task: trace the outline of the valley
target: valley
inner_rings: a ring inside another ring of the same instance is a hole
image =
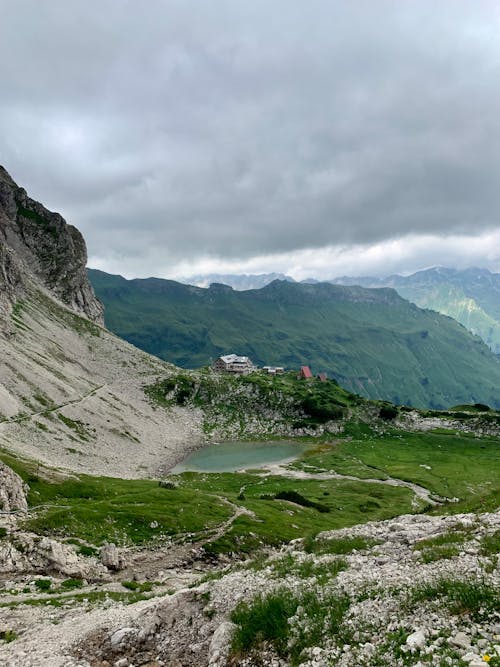
[[[402,298],[392,288],[371,289],[322,283],[312,285],[276,281],[260,289],[239,292],[223,285],[213,285],[206,289],[154,278],[129,280],[90,269],[89,276],[97,295],[105,305],[106,325],[118,335],[144,350],[179,366],[190,368],[207,366],[219,356],[232,351],[248,356],[258,365],[275,365],[297,370],[303,364],[309,364],[315,373],[324,371],[351,392],[370,398],[421,407],[444,409],[456,404],[481,402],[499,408],[497,389],[500,379],[500,360],[482,341],[450,318],[434,312],[420,309]]]
[[[497,665],[499,627],[500,425],[495,358],[486,346],[444,317],[417,309],[390,290],[305,286],[277,282],[249,297],[243,310],[233,292],[221,286],[205,290],[152,281],[181,328],[169,339],[176,355],[189,337],[210,331],[208,349],[220,350],[226,308],[252,336],[254,358],[275,363],[272,350],[288,346],[289,362],[313,350],[319,322],[336,322],[338,341],[326,334],[322,345],[335,349],[335,372],[327,380],[299,378],[295,369],[276,376],[260,371],[240,376],[181,368],[140,350],[103,327],[103,310],[86,279],[86,245],[77,230],[33,200],[0,169],[0,664],[18,667],[175,667],[375,665]],[[256,443],[256,448],[293,445],[296,456],[244,463],[234,471],[176,470],[175,466],[211,444]],[[141,301],[119,277],[111,277],[123,323],[138,321],[127,310],[132,300],[158,319],[148,286]],[[291,313],[311,323],[306,342],[287,340],[284,325],[295,326]],[[391,375],[405,398],[417,385],[424,390],[415,400],[390,402],[385,398]],[[199,328],[191,324],[185,304],[186,289],[199,315]],[[411,357],[431,380],[424,384],[414,365],[400,371]],[[359,381],[361,370],[385,381],[368,391],[371,375]],[[271,334],[271,313],[280,336]],[[244,343],[233,328],[234,345]],[[217,311],[209,326],[201,320]],[[442,381],[445,366],[452,380]],[[304,315],[313,305],[315,317]]]

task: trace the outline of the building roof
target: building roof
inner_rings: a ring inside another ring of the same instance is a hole
[[[246,363],[250,361],[248,356],[241,356],[234,354],[228,354],[230,355],[225,355],[220,357],[220,358],[223,362],[227,364],[234,363]]]
[[[301,366],[300,372],[303,377],[306,378],[312,378],[312,374],[310,369],[309,366]]]
[[[317,377],[320,381],[325,382],[327,379],[327,373],[323,372],[322,372],[318,374]]]

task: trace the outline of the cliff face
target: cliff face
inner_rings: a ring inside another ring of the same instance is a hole
[[[157,410],[151,405],[143,387],[172,372],[171,367],[120,340],[101,326],[103,310],[85,276],[86,248],[81,234],[61,217],[28,197],[24,189],[18,187],[5,170],[0,167],[0,449],[55,467],[86,473],[131,477],[154,475],[160,466],[169,467],[185,456],[186,451],[199,443],[202,434],[200,417],[192,409],[180,408],[169,412]],[[0,469],[0,489],[5,487]]]
[[[41,204],[28,197],[27,192],[16,184],[4,168],[0,166],[0,313],[22,295],[22,289],[26,274],[35,279],[38,285],[46,288],[63,303],[97,323],[103,324],[103,308],[87,279],[85,268],[87,259],[86,246],[82,235],[75,227],[68,225],[60,215],[49,211]]]

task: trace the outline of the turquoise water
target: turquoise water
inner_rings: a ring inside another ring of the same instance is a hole
[[[258,468],[275,463],[285,463],[298,457],[305,451],[306,445],[290,442],[240,442],[236,441],[217,444],[212,444],[194,452],[183,461],[174,467],[170,472],[177,473],[186,471],[205,472],[230,472],[247,468]]]

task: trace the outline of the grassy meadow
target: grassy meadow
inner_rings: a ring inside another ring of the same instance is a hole
[[[364,426],[333,442],[320,441],[290,466],[296,471],[318,473],[333,472],[352,476],[358,479],[292,479],[277,475],[264,475],[261,470],[242,473],[186,473],[169,476],[169,484],[161,487],[157,480],[125,480],[105,477],[75,476],[67,477],[41,469],[37,465],[0,452],[0,458],[17,471],[30,486],[29,503],[32,509],[24,527],[38,533],[78,540],[84,551],[110,541],[125,545],[145,545],[167,541],[190,541],[203,543],[206,551],[213,553],[252,552],[266,545],[275,545],[322,531],[419,511],[445,513],[492,510],[500,506],[500,447],[497,439],[449,432],[408,433],[389,428],[382,434]],[[416,483],[437,496],[449,499],[433,507],[418,499],[410,488],[382,484],[369,481],[389,477]]]

